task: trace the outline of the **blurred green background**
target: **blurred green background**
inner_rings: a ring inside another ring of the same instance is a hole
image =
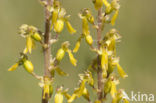
[[[119,16],[115,27],[119,30],[122,36],[122,41],[117,47],[117,51],[121,61],[120,62],[122,66],[125,70],[128,73],[129,77],[121,81],[119,88],[124,88],[129,95],[131,91],[145,93],[149,93],[156,94],[156,45],[156,11],[155,0],[120,0],[121,7]],[[0,103],[40,103],[41,99],[41,90],[37,83],[40,82],[36,80],[30,75],[21,67],[17,70],[13,72],[8,72],[7,70],[11,65],[17,61],[19,56],[19,52],[23,50],[26,41],[17,34],[19,26],[24,23],[33,25],[43,30],[44,24],[43,20],[44,18],[43,13],[43,9],[38,2],[38,0],[0,0],[0,35],[1,33],[0,42]],[[63,60],[61,64],[63,69],[71,75],[68,77],[63,77],[57,76],[54,85],[57,86],[63,84],[65,88],[69,87],[71,93],[73,90],[72,88],[77,86],[78,79],[78,73],[82,73],[87,67],[91,61],[95,57],[95,53],[90,52],[88,45],[83,41],[79,52],[75,56],[78,60],[78,65],[75,69],[68,61],[67,55]],[[71,42],[71,48],[73,48],[76,40],[81,32],[81,25],[79,17],[77,15],[79,11],[83,8],[90,8],[94,13],[96,15],[93,5],[90,0],[61,0],[63,5],[71,16],[71,22],[73,26],[78,30],[77,34],[72,36],[68,33],[66,29],[61,34],[59,42],[55,44],[52,48],[53,55],[55,55],[56,51],[60,46],[61,42],[67,40]],[[41,75],[43,72],[43,56],[41,47],[37,44],[37,49],[33,51],[32,56],[30,57],[35,67],[36,72]],[[80,100],[77,100],[73,103],[87,103],[82,97]],[[105,32],[109,31],[110,26],[105,28]],[[91,92],[93,100],[95,96],[95,93]],[[94,32],[91,34],[95,36]]]

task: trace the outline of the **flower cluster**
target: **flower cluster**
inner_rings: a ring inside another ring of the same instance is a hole
[[[98,94],[102,95],[95,100],[94,99],[94,103],[103,103],[106,99],[109,93],[112,98],[112,103],[119,103],[122,101],[125,103],[129,103],[128,99],[124,90],[122,89],[117,90],[117,86],[119,83],[119,77],[124,78],[128,76],[125,72],[121,66],[119,62],[119,58],[116,52],[116,43],[120,42],[121,37],[119,33],[116,29],[112,29],[108,31],[105,35],[101,35],[104,28],[106,24],[110,24],[114,25],[119,12],[120,5],[119,4],[119,0],[112,0],[109,4],[109,1],[105,0],[93,0],[94,7],[98,12],[98,19],[96,20],[92,13],[88,8],[82,9],[78,15],[82,21],[82,32],[80,36],[77,41],[73,50],[69,48],[70,44],[68,41],[63,42],[59,49],[57,51],[56,55],[49,57],[49,62],[50,66],[46,68],[50,75],[38,76],[34,71],[34,67],[32,63],[28,58],[34,48],[36,43],[40,43],[44,51],[50,48],[52,44],[58,41],[59,36],[63,30],[65,24],[70,34],[76,33],[76,30],[72,26],[69,20],[70,16],[71,15],[67,15],[66,10],[62,6],[60,0],[55,0],[51,3],[48,2],[48,0],[40,0],[41,3],[45,8],[49,16],[46,17],[46,21],[48,25],[47,27],[47,31],[45,29],[45,33],[39,30],[38,28],[31,25],[23,24],[19,29],[19,33],[26,41],[26,45],[24,49],[20,54],[20,57],[18,61],[7,70],[12,71],[16,70],[19,66],[23,66],[26,71],[37,79],[40,80],[39,85],[43,90],[42,96],[42,100],[49,101],[53,94],[54,89],[53,86],[55,77],[55,73],[61,76],[68,76],[68,74],[64,72],[62,68],[60,67],[60,63],[64,57],[67,52],[69,60],[73,66],[77,66],[77,61],[72,53],[78,52],[82,39],[84,39],[89,46],[92,52],[94,52],[97,54],[95,58],[91,63],[83,74],[79,74],[80,79],[77,88],[75,88],[73,93],[71,94],[68,93],[68,89],[64,89],[63,86],[56,88],[54,99],[54,103],[63,103],[65,97],[68,103],[72,103],[76,99],[81,97],[81,96],[85,98],[89,103],[93,103],[88,90],[88,85]],[[97,32],[98,38],[97,45],[93,45],[94,41],[92,34],[90,31],[90,24]],[[47,44],[45,41],[47,35],[46,32],[51,31],[47,34],[50,38]],[[56,34],[52,36],[52,39],[50,35],[52,31]],[[95,72],[97,72],[97,80],[94,76]],[[115,72],[115,69],[117,69],[118,73]],[[42,103],[48,103],[47,101]],[[104,7],[104,12],[103,10]]]
[[[89,23],[91,24],[94,29],[102,31],[100,33],[102,34],[103,29],[106,24],[110,24],[114,25],[119,11],[120,6],[119,4],[119,0],[114,0],[110,3],[106,0],[93,0],[93,3],[96,10],[104,10],[101,8],[105,7],[104,12],[100,13],[102,14],[97,16],[101,19],[96,21],[90,10],[87,8],[83,9],[79,14],[79,16],[82,20],[82,33],[78,39],[74,49],[73,52],[77,52],[80,46],[81,39],[85,39],[87,44],[89,44],[91,51],[95,52],[98,55],[93,61],[85,73],[86,74],[80,75],[80,81],[79,88],[75,90],[72,96],[68,101],[72,101],[77,98],[81,96],[83,96],[84,92],[87,92],[85,93],[86,95],[85,96],[88,101],[90,101],[89,93],[86,86],[84,85],[87,83],[98,93],[99,91],[101,92],[103,96],[101,100],[97,99],[94,103],[101,103],[106,100],[106,96],[110,93],[112,97],[112,103],[120,103],[118,102],[122,101],[125,103],[129,103],[127,97],[126,99],[124,94],[126,94],[123,89],[116,90],[118,89],[116,87],[119,83],[119,77],[124,78],[128,76],[120,65],[119,62],[119,58],[116,53],[116,43],[120,42],[121,37],[119,33],[116,29],[112,29],[105,34],[98,42],[98,47],[94,47],[93,43],[93,39],[89,28]],[[92,74],[95,74],[98,70],[99,67],[102,71],[102,77],[100,81],[104,82],[103,83],[102,89],[99,90],[97,85],[94,81],[98,81],[96,79],[92,77]],[[116,68],[117,68],[118,74],[116,74],[115,69]]]
[[[69,21],[70,15],[66,15],[66,11],[62,6],[59,0],[54,0],[51,6],[47,1],[41,1],[41,3],[49,13],[51,16],[46,20],[50,21],[50,32],[55,32],[55,35],[50,40],[48,44],[47,45],[44,41],[45,33],[41,31],[36,27],[31,25],[24,24],[20,26],[19,30],[19,34],[26,40],[26,45],[24,49],[20,54],[20,57],[18,61],[8,69],[8,71],[12,71],[16,70],[19,66],[23,66],[26,71],[37,79],[40,80],[39,85],[43,90],[43,94],[42,99],[50,99],[53,93],[53,85],[55,76],[55,72],[62,76],[68,76],[68,74],[63,71],[60,67],[59,65],[65,54],[66,53],[68,53],[69,59],[71,63],[76,67],[77,61],[74,57],[72,50],[69,47],[70,43],[67,41],[63,42],[60,49],[59,48],[55,56],[51,56],[50,63],[50,67],[48,68],[48,72],[49,70],[51,76],[39,76],[34,72],[34,68],[33,64],[28,58],[32,52],[33,49],[35,49],[35,44],[38,43],[40,44],[43,49],[44,50],[45,50],[54,43],[58,41],[58,35],[62,32],[64,28],[64,24],[66,24],[67,30],[68,30],[70,34],[72,34],[76,33],[76,31],[72,26]],[[55,103],[62,103],[63,101],[63,95],[61,94],[67,95],[67,90],[63,90],[63,88],[61,87],[55,91],[57,91],[57,93],[55,95]]]

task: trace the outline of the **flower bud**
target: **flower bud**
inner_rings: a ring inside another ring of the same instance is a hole
[[[102,74],[103,78],[106,78],[108,74],[107,73],[106,69],[103,69]]]
[[[68,100],[68,103],[70,103],[74,101],[77,97],[77,95],[75,93],[73,94],[72,95]]]
[[[59,13],[58,18],[64,18],[64,17],[66,14],[66,10],[64,8],[60,8],[60,9]]]
[[[95,0],[93,1],[95,9],[98,10],[102,7],[103,3],[102,0]]]
[[[117,57],[113,58],[115,57],[109,57],[108,68],[108,72],[107,70],[108,74],[110,74],[114,71],[114,67],[115,68],[117,63],[119,62],[119,58]]]
[[[128,77],[128,76],[124,71],[122,67],[118,64],[117,63],[117,68],[119,75],[123,78]]]
[[[103,2],[106,7],[110,6],[110,4],[107,0],[103,0]]]
[[[76,31],[71,25],[69,21],[64,22],[66,23],[67,27],[68,30],[70,34],[72,34],[76,33]]]
[[[113,10],[111,6],[111,5],[107,7],[106,8],[105,13],[108,14],[110,14]]]
[[[34,69],[32,62],[28,60],[25,60],[23,64],[24,67],[27,72],[32,73]]]
[[[55,69],[58,74],[62,76],[68,76],[68,74],[63,71],[62,70],[60,67],[56,67]]]
[[[117,10],[116,10],[114,15],[113,16],[111,20],[111,24],[114,25],[118,15],[119,11]]]
[[[24,48],[23,53],[26,54],[28,53],[28,49],[26,48]]]
[[[80,46],[80,41],[79,39],[76,43],[75,48],[73,50],[74,54],[75,53],[79,50]]]
[[[16,70],[19,65],[19,63],[15,63],[15,64],[11,66],[8,70],[8,71],[12,71]]]
[[[95,17],[91,16],[89,18],[88,16],[88,21],[92,24],[94,24],[94,18]]]
[[[86,15],[88,21],[92,24],[94,24],[94,17],[92,15],[90,10],[88,9],[84,9],[84,15]]]
[[[57,20],[57,21],[54,25],[54,31],[57,33],[63,32],[62,31],[64,27],[64,20],[62,19],[61,19]]]
[[[29,52],[30,53],[31,53],[33,45],[33,42],[31,37],[29,35],[26,40],[26,46]]]
[[[56,60],[61,61],[63,58],[65,54],[65,50],[62,48],[60,48],[57,52],[56,56]]]
[[[107,71],[108,67],[108,54],[106,49],[104,48],[102,48],[102,52],[101,61],[101,65],[102,69],[106,69]]]
[[[106,14],[108,14],[112,12],[112,8],[110,3],[106,0],[103,0],[103,2],[106,7],[106,12],[105,10]]]
[[[111,81],[109,78],[105,84],[104,88],[104,92],[105,94],[109,93],[111,89],[111,84],[112,86]]]
[[[58,94],[57,92],[54,98],[55,100],[54,99],[55,103],[63,103],[63,97],[62,93],[59,92]]]
[[[41,41],[41,37],[39,33],[37,33],[37,32],[33,34],[32,37],[34,39],[37,41]]]
[[[43,99],[45,99],[47,95],[49,98],[49,85],[45,84],[44,85],[43,89],[44,87],[43,92],[44,90],[43,95]]]
[[[71,50],[66,51],[68,52],[69,58],[71,63],[75,66],[77,65],[77,61],[74,57],[71,51]]]
[[[93,43],[93,40],[91,35],[86,35],[85,38],[86,42],[90,45],[94,44]]]
[[[86,35],[90,34],[89,29],[89,27],[88,22],[86,17],[83,17],[82,20],[82,24],[83,34]]]
[[[53,93],[53,89],[52,85],[49,85],[49,96],[51,97]]]
[[[58,14],[58,9],[54,9],[54,11],[52,13],[52,26],[57,22]]]
[[[111,81],[111,89],[110,93],[113,99],[114,97],[115,99],[116,92],[117,94],[116,85],[114,81]]]
[[[88,90],[85,88],[84,87],[83,93],[83,97],[89,101],[90,99],[90,98],[89,95],[90,97]]]

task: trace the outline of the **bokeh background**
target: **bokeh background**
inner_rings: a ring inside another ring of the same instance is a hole
[[[156,45],[156,5],[155,7],[156,1],[154,0],[121,0],[121,7],[119,16],[115,28],[119,30],[122,36],[122,41],[117,47],[117,51],[121,61],[120,62],[122,66],[125,70],[128,73],[129,77],[125,79],[121,79],[121,84],[117,87],[124,88],[129,95],[131,91],[145,93],[151,93],[156,95]],[[0,0],[0,64],[0,103],[40,103],[41,99],[41,90],[37,83],[40,82],[36,80],[30,75],[21,67],[17,70],[13,72],[8,72],[7,70],[11,65],[17,61],[19,56],[19,52],[23,50],[26,41],[17,34],[19,26],[24,23],[33,25],[43,30],[44,25],[43,6],[42,8],[37,0]],[[81,45],[80,50],[75,56],[78,60],[78,67],[73,67],[68,61],[67,55],[63,60],[61,64],[63,69],[71,75],[68,77],[62,77],[58,76],[55,80],[54,87],[64,84],[64,88],[70,88],[70,94],[73,90],[72,88],[77,86],[78,79],[78,73],[82,73],[87,67],[95,56],[95,54],[89,51],[87,44],[83,40]],[[55,55],[56,51],[60,46],[61,42],[67,40],[71,42],[71,48],[74,48],[74,43],[79,36],[81,32],[81,25],[79,17],[77,15],[79,11],[83,8],[90,8],[96,16],[96,13],[93,6],[90,0],[61,0],[63,5],[71,16],[71,22],[73,26],[78,30],[77,34],[72,36],[68,33],[66,29],[61,34],[59,42],[55,44],[52,48],[53,55]],[[33,51],[33,52],[30,58],[34,64],[36,72],[41,75],[43,72],[43,56],[41,47],[37,44],[37,49]],[[79,100],[74,101],[74,103],[86,103],[86,101],[82,98]],[[107,26],[103,35],[109,30],[110,26]],[[96,96],[95,93],[91,92],[93,100]],[[95,33],[93,30],[92,34],[95,38]]]

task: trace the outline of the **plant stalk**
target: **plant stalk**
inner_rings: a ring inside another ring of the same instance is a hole
[[[97,70],[97,74],[98,78],[97,76],[98,82],[98,90],[97,97],[98,95],[98,100],[102,102],[100,103],[103,103],[103,99],[102,101],[103,97],[103,83],[102,79],[103,81],[102,72],[101,64],[100,55],[98,55],[97,60],[98,66]],[[98,10],[98,22],[97,37],[97,41],[98,49],[100,49],[100,47],[101,43],[100,45],[102,30],[102,8]]]
[[[51,19],[50,21],[51,13],[47,10],[46,6],[44,11],[45,13],[45,31],[44,40],[44,44],[47,45],[47,48],[44,48],[44,77],[48,77],[51,78],[51,73],[49,71],[50,66],[51,52],[51,44],[50,46],[51,34],[50,30],[51,24]],[[45,99],[42,98],[42,103],[48,103],[48,99],[49,99],[47,95]],[[54,0],[47,0],[47,5],[51,5],[52,7],[53,1]],[[43,93],[44,89],[43,91],[42,89],[42,95]]]

